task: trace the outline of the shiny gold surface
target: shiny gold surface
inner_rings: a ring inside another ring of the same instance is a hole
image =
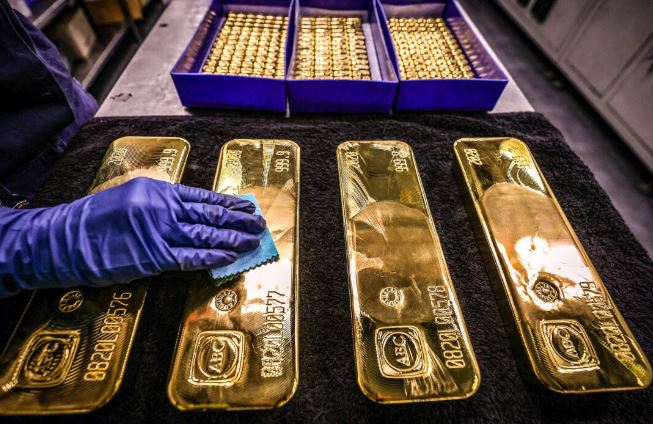
[[[203,409],[226,409],[233,410],[275,408],[285,404],[294,394],[298,381],[297,313],[298,222],[300,150],[294,142],[282,140],[231,140],[222,149],[213,189],[218,192],[229,194],[253,193],[256,197],[280,255],[280,260],[253,269],[230,282],[216,288],[209,276],[190,285],[183,318],[183,322],[168,383],[168,398],[180,410]]]
[[[489,249],[488,271],[496,273],[501,297],[507,297],[509,309],[507,319],[515,322],[519,336],[535,376],[546,388],[563,393],[581,393],[645,388],[651,383],[651,367],[614,303],[556,200],[527,146],[519,140],[511,138],[491,138],[487,139],[462,139],[455,142],[454,149],[462,179],[471,197],[474,217]]]
[[[466,57],[454,36],[448,27],[446,21],[441,18],[399,18],[393,17],[388,20],[388,25],[397,55],[401,79],[417,79],[458,78],[466,79],[474,78],[474,73]]]
[[[283,79],[285,75],[285,47],[288,24],[288,16],[229,12],[202,68],[203,73],[231,75],[252,76]]]
[[[0,414],[55,414],[88,412],[104,405],[113,397],[120,385],[147,291],[147,286],[138,282],[130,285],[117,285],[99,289],[86,287],[40,290],[35,292],[0,360]],[[107,151],[88,193],[116,185],[138,176],[147,176],[172,182],[180,180],[189,151],[189,143],[180,138],[136,137],[124,137],[113,142]]]
[[[474,394],[480,384],[480,374],[422,186],[411,147],[401,141],[382,141],[344,142],[337,148],[337,154],[349,268],[355,353],[359,386],[370,399],[383,403],[402,403],[466,398]]]
[[[365,38],[360,17],[318,16],[306,16],[301,17],[297,39],[297,47],[295,61],[295,79],[361,79],[370,80],[371,76]]]

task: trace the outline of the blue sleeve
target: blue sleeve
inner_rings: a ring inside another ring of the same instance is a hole
[[[19,292],[21,288],[16,282],[14,278],[12,264],[16,259],[15,255],[16,251],[16,233],[10,229],[14,220],[21,211],[0,206],[0,298],[10,296]]]
[[[32,198],[53,163],[63,152],[66,145],[82,124],[94,116],[98,104],[70,74],[56,48],[43,33],[33,26],[29,20],[12,9],[6,0],[0,0],[0,111],[0,126],[2,133],[0,144],[0,205],[12,206],[20,201]]]

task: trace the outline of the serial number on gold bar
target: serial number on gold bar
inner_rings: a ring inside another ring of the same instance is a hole
[[[648,361],[607,291],[605,286],[571,226],[525,143],[515,138],[471,138],[458,140],[454,146],[458,172],[469,197],[471,214],[476,223],[481,242],[488,246],[487,266],[497,285],[499,299],[507,297],[509,309],[504,311],[507,320],[514,323],[534,375],[541,384],[554,391],[564,393],[580,393],[640,389],[650,385],[652,372]]]
[[[348,262],[356,366],[359,386],[370,399],[382,403],[402,403],[466,398],[474,394],[480,383],[480,373],[426,199],[412,149],[405,143],[398,141],[348,141],[337,148],[337,156]]]
[[[207,274],[206,278],[195,282],[189,287],[180,335],[168,384],[168,396],[172,404],[182,410],[205,409],[224,409],[233,410],[274,408],[285,404],[294,394],[298,381],[297,315],[298,309],[297,296],[298,218],[300,154],[299,147],[290,140],[256,140],[240,139],[228,142],[222,149],[213,188],[217,192],[234,195],[251,193],[255,195],[279,253],[279,260],[248,271],[233,281],[216,287]]]
[[[35,291],[0,361],[0,414],[27,415],[83,413],[97,409],[112,399],[120,386],[147,292],[147,286],[141,282],[126,286],[121,285],[102,288],[81,287],[66,289],[51,289]],[[172,182],[180,182],[190,147],[186,140],[169,137],[124,137],[112,142],[87,193],[93,193],[116,186],[136,177],[147,177]]]

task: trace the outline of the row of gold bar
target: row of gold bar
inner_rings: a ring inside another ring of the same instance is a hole
[[[337,157],[351,292],[355,354],[359,386],[370,399],[384,404],[469,398],[480,385],[480,372],[426,198],[414,153],[409,145],[400,141],[347,141],[338,146]],[[487,248],[487,270],[494,276],[498,298],[524,349],[532,375],[549,389],[563,394],[640,389],[651,385],[651,367],[566,218],[526,144],[514,138],[466,138],[454,143],[455,163],[481,243]],[[297,274],[300,147],[288,140],[232,140],[223,146],[212,190],[230,194],[255,193],[279,251],[280,260],[248,272],[219,288],[206,279],[191,283],[168,385],[168,397],[178,409],[251,409],[281,407],[296,391],[298,376],[297,314]],[[35,293],[0,362],[0,414],[80,413],[96,409],[111,399],[120,385],[148,286],[139,283],[131,286],[42,290]],[[91,189],[108,187],[145,174],[172,182],[179,181],[188,155],[188,142],[177,138],[127,137],[111,144]]]
[[[445,22],[442,18],[393,18],[388,19],[388,25],[398,59],[400,77],[407,80],[416,79],[431,79],[446,78],[467,79],[474,78],[474,73],[465,55]]]
[[[299,29],[295,61],[294,78],[299,79],[348,79],[367,80],[371,79],[370,69],[362,23],[360,17],[309,16],[301,18]]]
[[[215,40],[202,69],[203,73],[230,75],[255,76],[282,79],[285,75],[285,47],[288,25],[288,18],[284,16],[229,12],[218,36]]]

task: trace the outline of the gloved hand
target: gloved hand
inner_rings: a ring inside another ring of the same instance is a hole
[[[170,270],[192,270],[223,266],[236,261],[236,253],[256,249],[260,243],[257,235],[264,230],[266,223],[261,216],[253,215],[254,205],[249,201],[196,188],[145,178],[136,178],[119,186],[82,198],[71,203],[48,208],[17,210],[0,208],[0,296],[22,289],[84,285],[99,286],[130,282],[136,278],[153,275]]]

